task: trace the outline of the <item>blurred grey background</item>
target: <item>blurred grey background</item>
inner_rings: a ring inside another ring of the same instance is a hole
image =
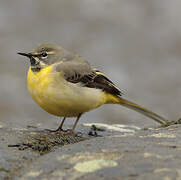
[[[162,1],[154,0],[103,0],[99,1],[95,0],[56,0],[52,1],[48,0],[0,0],[0,127],[7,126],[17,128],[23,128],[30,124],[44,128],[56,128],[60,122],[59,118],[52,116],[45,112],[37,105],[33,101],[28,93],[26,85],[26,74],[30,63],[24,58],[17,55],[17,52],[26,52],[34,48],[42,42],[47,42],[56,43],[70,50],[80,54],[94,66],[106,73],[111,80],[122,89],[124,93],[124,97],[146,107],[171,120],[178,119],[181,115],[181,82],[180,78],[181,74],[180,70],[181,64],[181,14],[180,9],[181,5],[181,1],[177,0],[166,0]],[[88,113],[82,116],[81,122],[96,122],[129,124],[133,124],[141,127],[151,125],[156,125],[154,121],[139,114],[118,105],[106,105],[98,109]],[[68,123],[74,123],[72,118]]]

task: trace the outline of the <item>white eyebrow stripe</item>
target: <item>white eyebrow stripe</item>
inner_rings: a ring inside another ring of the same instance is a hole
[[[48,52],[46,53],[48,54],[55,54],[55,51],[50,51]]]

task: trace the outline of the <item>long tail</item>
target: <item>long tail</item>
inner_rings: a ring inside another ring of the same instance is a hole
[[[151,111],[143,107],[132,102],[127,100],[120,97],[109,95],[108,96],[107,102],[108,104],[110,103],[119,104],[128,108],[136,111],[156,121],[161,124],[166,125],[169,121],[166,119]]]

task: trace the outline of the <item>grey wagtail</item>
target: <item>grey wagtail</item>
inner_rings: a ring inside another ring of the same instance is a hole
[[[75,122],[71,131],[72,134],[82,114],[89,111],[99,107],[104,104],[119,104],[126,107],[134,110],[156,121],[161,124],[167,124],[168,121],[162,117],[134,103],[122,98],[122,92],[106,75],[90,66],[89,63],[80,56],[74,53],[70,52],[59,46],[46,43],[48,44],[42,44],[32,51],[28,53],[17,53],[27,57],[30,59],[30,66],[27,77],[27,81],[28,89],[32,97],[39,106],[49,113],[57,116],[64,117],[61,123],[56,132],[65,132],[62,128],[64,122],[67,117],[77,117]]]

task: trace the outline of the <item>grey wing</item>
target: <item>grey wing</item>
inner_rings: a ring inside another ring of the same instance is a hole
[[[110,93],[114,95],[121,96],[122,94],[122,93],[119,88],[117,88],[113,82],[106,77],[106,75],[105,75],[99,71],[91,68],[91,66],[85,61],[67,61],[57,65],[56,70],[56,71],[61,72],[63,72],[65,78],[68,82],[75,83],[80,83],[85,87],[100,89],[104,91]]]
[[[88,75],[92,73],[92,69],[88,62],[84,60],[81,57],[75,60],[65,61],[62,63],[57,64],[56,67],[56,71],[59,72],[63,72],[65,79],[70,82],[74,83],[78,83],[80,79],[86,75]]]

